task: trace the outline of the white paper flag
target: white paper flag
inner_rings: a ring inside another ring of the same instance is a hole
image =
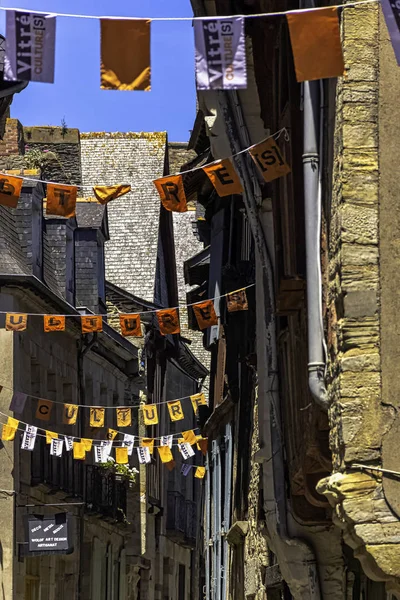
[[[14,412],[18,414],[22,414],[23,413],[27,397],[27,395],[23,393],[17,392],[15,392],[12,397],[11,404],[10,402],[9,410]]]
[[[62,456],[63,448],[63,439],[52,438],[50,445],[50,454],[53,456],[61,457]]]
[[[128,449],[128,456],[131,456],[133,451],[135,436],[133,435],[128,434],[124,434],[124,436],[122,444],[123,447],[127,447]]]
[[[106,459],[102,462],[106,462],[110,455],[112,450],[113,441],[111,440],[101,441],[100,447],[104,450],[103,455],[105,458]]]
[[[65,446],[66,451],[72,451],[73,447],[74,438],[70,436],[64,436],[64,440]]]
[[[167,436],[162,436],[161,439],[160,445],[163,446],[168,446],[172,449],[173,435],[169,435]]]
[[[95,463],[103,463],[107,462],[107,459],[109,455],[107,453],[108,448],[101,445],[97,445],[97,444],[93,446],[94,452]]]
[[[18,11],[7,11],[6,18],[6,50],[4,74],[4,79],[13,81],[18,80],[54,83],[55,44],[56,19],[47,15]]]
[[[33,451],[35,444],[37,433],[37,427],[30,425],[26,425],[26,428],[24,433],[23,436],[21,447],[21,449],[32,451]]]
[[[184,442],[186,443],[178,444],[178,446],[184,460],[186,460],[191,457],[194,456],[195,452],[193,451],[192,446],[188,443]]]
[[[139,447],[138,446],[137,451],[139,462],[140,463],[142,464],[151,462],[151,458],[150,451],[148,447]]]
[[[240,17],[230,18],[199,20],[194,22],[194,26],[196,61],[196,81],[198,90],[229,89],[243,89],[247,87],[247,74],[244,27],[244,19]]]
[[[182,474],[186,477],[190,471],[192,467],[192,466],[187,464],[183,464],[181,468],[181,474]]]

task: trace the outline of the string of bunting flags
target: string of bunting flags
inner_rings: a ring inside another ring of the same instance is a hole
[[[6,49],[4,78],[11,81],[20,80],[54,83],[56,36],[56,17],[67,17],[97,19],[100,24],[100,88],[106,90],[151,91],[151,59],[150,46],[152,21],[193,21],[196,83],[199,90],[224,90],[243,89],[247,88],[247,68],[244,24],[246,19],[284,16],[287,20],[294,59],[296,77],[299,82],[343,75],[344,67],[339,27],[338,10],[373,4],[378,0],[363,0],[330,6],[247,15],[170,18],[147,18],[86,15],[37,11],[33,12],[25,9],[1,7],[6,13]],[[400,65],[400,24],[398,3],[382,0],[382,5],[397,58]]]

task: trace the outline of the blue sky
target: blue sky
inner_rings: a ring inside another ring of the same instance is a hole
[[[100,46],[99,21],[95,20],[64,18],[60,16],[57,20],[55,84],[32,83],[20,94],[15,96],[11,109],[12,116],[19,119],[23,125],[59,125],[64,117],[68,127],[76,127],[83,131],[168,131],[169,141],[188,141],[195,115],[194,53],[192,22],[152,22],[152,90],[148,92],[124,92],[100,90]],[[100,0],[19,0],[18,4],[13,0],[0,0],[0,6],[83,14],[157,17],[192,16],[190,0],[117,0],[111,2]],[[5,22],[4,11],[0,11],[0,31],[5,34]]]

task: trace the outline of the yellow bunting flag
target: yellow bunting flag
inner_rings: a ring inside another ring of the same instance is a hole
[[[12,428],[17,429],[19,425],[19,420],[16,419],[12,417],[8,417],[7,422],[7,426],[8,426]]]
[[[44,332],[61,331],[65,331],[65,316],[51,315],[44,315]]]
[[[248,305],[247,298],[245,290],[240,290],[227,295],[226,297],[228,312],[232,312],[243,311],[248,310]]]
[[[228,159],[223,159],[217,161],[210,165],[203,167],[203,170],[206,174],[215,188],[219,196],[222,197],[235,194],[239,194],[243,192],[243,189],[239,178],[230,160]]]
[[[77,420],[79,406],[72,404],[65,404],[63,408],[63,423],[66,424],[71,425],[75,424]]]
[[[207,455],[208,445],[208,440],[207,438],[203,438],[199,437],[201,438],[197,440],[197,447],[202,453],[205,457]]]
[[[109,428],[107,433],[106,435],[106,439],[110,441],[110,440],[114,440],[118,433],[119,432],[113,429]]]
[[[149,405],[142,405],[142,408],[144,420],[144,424],[147,425],[155,425],[159,423],[158,416],[157,407],[154,403]]]
[[[81,316],[81,325],[82,333],[101,332],[102,330],[102,316]]]
[[[82,438],[81,441],[84,447],[86,452],[89,452],[92,448],[93,440],[84,438]]]
[[[291,170],[289,166],[286,162],[275,140],[272,137],[250,148],[249,152],[265,181],[270,182],[277,178],[287,175]]]
[[[173,456],[171,450],[168,446],[161,446],[157,447],[160,458],[163,463],[168,463],[172,461],[173,460]]]
[[[150,91],[150,32],[151,20],[133,20],[101,19],[101,89],[109,90]]]
[[[196,478],[203,479],[205,475],[206,470],[205,467],[200,467],[200,466],[196,468],[195,475]]]
[[[2,429],[1,439],[4,441],[10,441],[14,440],[17,429],[6,424],[3,424]]]
[[[180,400],[173,400],[175,401],[168,402],[167,405],[171,420],[172,421],[176,421],[183,420],[184,418],[184,414],[182,408],[182,406]]]
[[[16,208],[18,203],[23,183],[23,178],[19,177],[10,176],[4,175],[0,175],[0,205],[6,206],[12,208]]]
[[[115,448],[116,458],[116,463],[119,464],[126,464],[129,462],[128,455],[128,447],[117,447]]]
[[[119,318],[120,318],[120,322],[121,332],[123,336],[142,337],[141,322],[139,314],[121,314]]]
[[[194,413],[196,414],[198,411],[198,406],[201,405],[207,405],[207,402],[204,393],[200,393],[190,396],[190,397]]]
[[[131,191],[131,185],[115,185],[113,186],[97,186],[93,187],[93,191],[96,198],[100,204],[105,205],[110,201],[126,194]]]
[[[50,444],[52,439],[58,439],[58,434],[54,432],[45,430],[46,438],[46,444]]]
[[[182,437],[183,435],[184,442],[188,443],[191,445],[193,445],[197,443],[197,437],[194,432],[193,430],[187,430],[189,431],[182,432]]]
[[[38,400],[37,408],[35,416],[35,418],[41,420],[45,421],[49,421],[53,405],[53,402],[52,402],[48,400],[44,400],[40,399],[42,400]]]
[[[214,308],[214,304],[212,300],[208,300],[203,302],[194,304],[192,307],[199,327],[202,330],[214,325],[218,325],[218,318]]]
[[[287,13],[287,17],[294,60],[296,76],[298,82],[343,76],[344,66],[337,9],[332,7],[312,11]]]
[[[47,190],[46,215],[54,215],[69,218],[75,216],[76,209],[77,187],[66,185],[47,183]]]
[[[180,332],[179,314],[177,309],[173,308],[169,309],[160,310],[156,312],[157,317],[160,331],[162,335],[177,334]]]
[[[182,175],[172,175],[155,180],[154,183],[160,196],[161,201],[165,209],[175,212],[187,212],[187,202],[183,184]]]
[[[26,314],[22,314],[6,313],[5,328],[8,331],[22,331],[26,330],[27,324],[27,318],[28,318]]]
[[[85,446],[83,442],[73,442],[73,458],[77,460],[85,460],[86,450]]]
[[[120,427],[127,427],[131,426],[132,419],[131,414],[131,408],[126,407],[116,408],[117,420],[117,426]]]
[[[140,446],[143,447],[148,447],[151,455],[152,453],[153,455],[154,445],[154,438],[141,438],[141,441]]]
[[[105,412],[105,408],[97,407],[90,407],[90,427],[104,427]]]
[[[169,471],[171,471],[175,468],[176,464],[175,460],[171,460],[170,462],[166,463],[166,466]]]

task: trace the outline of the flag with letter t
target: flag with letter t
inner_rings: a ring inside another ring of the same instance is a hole
[[[196,81],[198,90],[231,89],[245,89],[247,85],[247,74],[244,27],[244,20],[242,16],[233,18],[199,19],[194,21],[195,48],[196,58]]]
[[[54,79],[56,18],[47,15],[18,11],[7,11],[6,18],[6,54],[4,79],[13,81],[17,80],[53,83]]]

